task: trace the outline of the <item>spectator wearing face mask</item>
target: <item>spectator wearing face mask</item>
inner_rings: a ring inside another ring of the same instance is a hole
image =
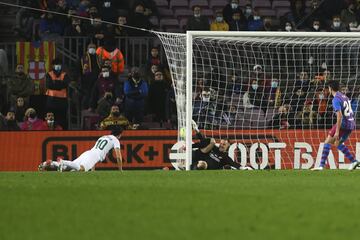
[[[253,18],[253,12],[252,5],[250,4],[246,4],[244,12],[244,16],[247,21]]]
[[[25,113],[24,120],[24,122],[20,125],[21,130],[30,131],[37,130],[41,130],[43,123],[43,121],[37,117],[37,114],[34,108],[28,108]]]
[[[105,97],[106,100],[110,100],[108,102],[112,103],[121,95],[119,86],[119,82],[117,81],[116,76],[111,71],[109,67],[105,66],[103,66],[97,80],[94,85],[92,90],[90,102],[90,106],[89,111],[93,111],[99,105],[99,101]],[[105,115],[105,117],[108,113],[108,110]]]
[[[224,20],[222,11],[216,11],[215,16],[215,20],[211,23],[210,28],[211,31],[229,31],[229,27],[228,23]]]
[[[47,98],[46,103],[46,109],[51,112],[52,112],[58,117],[58,121],[61,126],[65,129],[67,129],[67,115],[68,103],[67,105],[68,99],[68,88],[70,81],[70,79],[67,73],[63,71],[62,62],[58,59],[54,59],[52,63],[52,70],[46,74],[46,94]]]
[[[2,125],[0,129],[2,131],[19,131],[20,129],[20,128],[16,120],[15,115],[15,111],[14,109],[10,109],[7,113],[5,117]]]
[[[225,21],[230,25],[230,23],[233,19],[233,15],[235,12],[240,13],[242,20],[244,17],[243,13],[239,5],[239,0],[230,0],[230,2],[224,7],[223,12],[223,16]]]
[[[262,31],[263,29],[263,21],[261,17],[256,9],[254,9],[253,12],[253,19],[250,19],[248,22],[248,30],[251,31]]]
[[[331,32],[348,32],[349,30],[349,26],[346,26],[341,20],[341,19],[339,15],[335,15],[332,20],[332,22],[328,31]]]
[[[187,27],[186,29],[189,30],[208,31],[210,29],[209,20],[207,17],[201,15],[201,7],[199,6],[194,6],[193,9],[193,16],[192,16],[188,18]]]
[[[129,120],[131,122],[138,124],[142,122],[144,114],[145,108],[145,100],[148,95],[148,85],[145,80],[141,78],[139,70],[136,66],[131,69],[131,75],[124,85],[125,103],[125,115]]]
[[[320,21],[318,19],[314,19],[312,23],[310,28],[307,29],[307,31],[314,32],[320,32],[324,30],[322,29]]]
[[[116,8],[112,7],[113,1],[111,0],[104,0],[103,3],[103,4],[100,9],[100,15],[102,16],[103,20],[109,22],[113,22],[115,23],[117,19],[117,15],[118,16]]]
[[[281,103],[281,93],[279,81],[277,78],[273,78],[271,81],[271,86],[269,87],[267,87],[268,100],[268,104],[271,106],[279,107]]]
[[[117,105],[113,105],[111,108],[110,114],[100,123],[100,129],[103,130],[110,130],[114,128],[115,127],[121,127],[124,129],[133,129],[133,127],[125,116],[121,114],[118,106]]]
[[[90,95],[94,85],[99,75],[100,71],[100,70],[96,53],[96,46],[94,43],[90,43],[88,46],[87,50],[84,54],[80,60],[79,68],[81,73],[79,77],[79,80],[82,98],[81,103],[82,101],[82,109],[86,109],[89,107]]]
[[[229,30],[232,31],[247,31],[248,29],[248,24],[246,20],[242,15],[240,12],[234,12],[232,18],[232,19],[229,24]]]
[[[34,86],[32,81],[28,75],[24,73],[24,67],[22,64],[18,64],[15,70],[15,74],[9,79],[8,84],[8,92],[10,99],[10,106],[14,106],[18,97],[22,97],[28,104],[30,95],[32,95],[34,91]]]
[[[193,119],[198,123],[200,128],[208,128],[210,123],[211,125],[214,121],[215,116],[216,112],[216,105],[215,101],[211,98],[211,89],[207,86],[205,87],[204,87],[199,97],[200,98],[195,99],[194,103],[193,112]]]
[[[257,80],[255,79],[253,79],[247,92],[244,93],[243,98],[243,106],[246,108],[253,108],[255,107],[260,108],[260,105],[261,107],[263,101],[262,99],[263,97],[262,90],[259,85]]]
[[[55,122],[55,116],[53,112],[47,112],[44,120],[40,130],[48,131],[59,130],[63,130],[62,127]]]
[[[292,23],[293,22],[287,21],[286,21],[283,30],[282,28],[283,31],[290,32],[295,31],[294,27]]]

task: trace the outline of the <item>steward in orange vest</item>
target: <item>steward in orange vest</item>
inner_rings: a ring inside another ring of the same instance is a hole
[[[52,112],[57,116],[59,124],[65,129],[67,129],[67,116],[66,118],[68,107],[67,108],[68,98],[68,87],[70,80],[67,74],[62,71],[62,65],[60,60],[56,59],[52,61],[53,66],[53,70],[52,70],[46,74],[46,97],[47,95],[46,107],[47,111]]]
[[[105,47],[99,47],[96,52],[96,53],[98,57],[99,65],[101,66],[104,64],[105,60],[111,60],[112,64],[111,65],[111,69],[113,73],[118,74],[122,73],[124,71],[125,61],[124,63],[124,58],[121,52],[118,48],[115,47],[115,40],[113,39],[108,39],[105,43]]]

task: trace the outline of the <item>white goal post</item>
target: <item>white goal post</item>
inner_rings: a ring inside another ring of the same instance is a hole
[[[192,161],[192,140],[193,140],[191,123],[196,103],[194,89],[198,88],[197,78],[203,78],[210,83],[211,93],[216,95],[215,101],[222,101],[230,106],[214,107],[213,112],[206,110],[206,116],[199,120],[202,127],[214,132],[222,129],[226,132],[226,136],[235,133],[235,130],[253,129],[259,135],[266,135],[266,130],[275,132],[274,128],[269,127],[264,119],[268,115],[269,107],[264,108],[265,113],[256,119],[250,118],[250,125],[244,121],[239,126],[230,127],[231,123],[217,118],[216,114],[221,114],[220,118],[226,117],[230,107],[238,109],[237,105],[245,103],[245,94],[240,93],[242,99],[236,102],[232,99],[227,101],[222,99],[226,97],[226,87],[229,77],[239,78],[245,86],[244,79],[248,81],[246,88],[251,88],[252,72],[258,67],[270,75],[271,80],[278,78],[278,84],[282,86],[282,98],[283,104],[291,102],[294,96],[294,90],[299,89],[290,81],[295,73],[306,71],[313,77],[318,77],[318,73],[324,71],[331,71],[332,79],[340,79],[353,93],[358,86],[360,49],[360,33],[326,32],[237,32],[189,31],[185,34],[156,33],[162,42],[169,64],[177,99],[179,129],[186,127],[185,139],[186,145],[185,169],[189,171]],[[287,110],[294,111],[292,117],[287,116],[287,120],[294,122],[292,128],[303,131],[304,138],[298,141],[306,139],[307,129],[314,129],[313,141],[319,143],[324,140],[321,136],[329,127],[329,122],[322,124],[317,122],[310,126],[306,126],[302,123],[296,122],[294,105]],[[300,87],[301,91],[306,91],[305,104],[310,104],[312,109],[315,103],[319,88],[324,90],[326,76],[325,81],[313,83],[315,87],[311,90]],[[287,126],[279,126],[285,131],[276,133],[293,139],[293,130],[287,130]],[[248,106],[242,106],[241,114],[249,114]],[[271,110],[277,111],[280,106],[272,102]],[[261,99],[260,103],[269,106],[269,99]],[[300,163],[290,163],[295,168],[307,164]],[[205,74],[220,75],[206,79]],[[237,136],[234,140],[243,140],[241,136]],[[259,143],[258,139],[253,139],[252,142]],[[208,73],[214,69],[219,72]],[[263,95],[266,89],[264,84]],[[253,111],[249,113],[254,117]],[[309,163],[316,165],[315,161]]]

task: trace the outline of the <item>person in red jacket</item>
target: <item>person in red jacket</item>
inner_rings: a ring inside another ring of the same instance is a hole
[[[43,123],[41,127],[41,130],[50,130],[48,131],[57,130],[63,130],[63,129],[60,125],[56,124],[55,119],[54,113],[52,112],[47,112],[46,114],[45,121],[43,121]]]
[[[21,130],[41,130],[41,128],[43,124],[43,120],[39,119],[35,110],[36,109],[30,108],[28,108],[25,113],[25,119],[23,123],[21,125]]]

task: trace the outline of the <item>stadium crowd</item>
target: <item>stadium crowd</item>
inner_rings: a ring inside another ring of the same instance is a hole
[[[65,66],[59,57],[53,60],[50,71],[46,73],[46,78],[42,95],[34,95],[34,85],[21,64],[17,65],[6,84],[6,97],[1,107],[0,130],[56,130],[67,129],[69,113],[68,99],[70,95],[68,89],[72,89],[80,99],[81,113],[92,116],[97,122],[89,128],[96,129],[110,129],[115,125],[120,125],[128,129],[146,128],[146,123],[157,123],[155,127],[176,128],[176,114],[175,95],[167,63],[160,57],[163,53],[160,45],[155,45],[146,53],[148,60],[144,66],[132,66],[124,60],[126,52],[117,46],[117,37],[129,38],[149,35],[148,32],[122,26],[127,25],[143,29],[168,30],[167,28],[153,23],[152,18],[162,19],[162,15],[157,5],[159,1],[147,0],[128,0],[124,1],[100,0],[47,0],[29,1],[20,1],[21,5],[63,13],[59,15],[48,12],[39,12],[22,9],[18,11],[14,30],[18,41],[55,41],[63,37],[84,37],[88,39],[86,51],[82,53],[77,66]],[[234,31],[319,31],[340,32],[360,30],[360,1],[350,0],[290,0],[290,11],[280,16],[261,16],[261,9],[253,6],[253,1],[246,1],[246,5],[241,5],[239,0],[224,1],[221,8],[215,7],[213,16],[202,15],[202,11],[210,7],[195,4],[191,5],[193,15],[186,18],[186,24],[179,28],[178,32],[189,30]],[[238,87],[236,75],[230,81],[231,90],[238,89],[242,99],[242,111],[257,109],[266,115],[270,108],[275,110],[265,127],[280,129],[298,126],[302,128],[325,127],[331,119],[332,112],[330,98],[326,88],[318,88],[318,83],[333,78],[332,70],[325,64],[321,71],[312,76],[306,71],[296,73],[293,91],[282,95],[281,78],[262,71],[261,66],[254,66],[254,78]],[[211,93],[214,89],[206,83],[206,79],[195,79],[197,86],[194,97],[194,119],[205,123],[210,108],[216,113],[216,107],[211,105],[211,96],[220,95]],[[228,125],[238,112],[238,106],[230,106],[227,110],[228,116],[219,116],[218,126]],[[358,89],[349,89],[343,89],[353,100],[353,110],[357,109]],[[306,94],[311,89],[314,93],[310,100]],[[85,20],[75,16],[91,18]],[[115,26],[109,22],[121,24]]]

